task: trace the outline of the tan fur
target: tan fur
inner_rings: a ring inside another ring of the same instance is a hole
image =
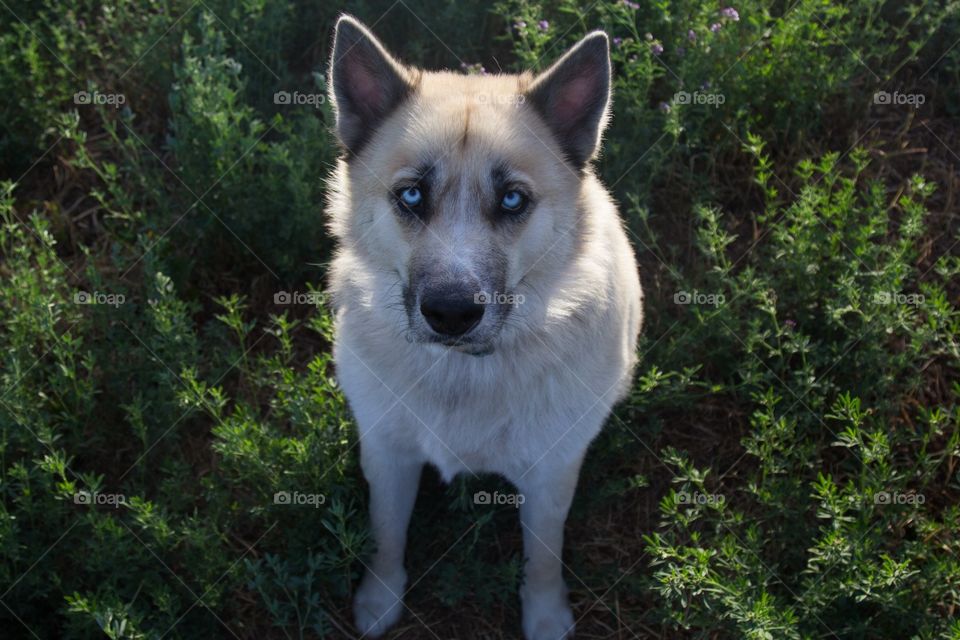
[[[371,487],[371,518],[378,547],[355,602],[358,628],[370,637],[381,634],[400,617],[406,579],[403,564],[406,528],[423,463],[433,464],[447,480],[459,473],[498,472],[514,483],[525,499],[521,511],[527,561],[523,597],[523,627],[528,640],[554,640],[572,635],[573,623],[561,574],[563,524],[583,457],[615,403],[629,388],[641,318],[641,292],[633,253],[613,202],[591,170],[572,168],[546,122],[523,98],[534,80],[532,75],[468,76],[446,72],[407,71],[414,88],[409,98],[386,117],[364,149],[354,158],[341,160],[330,179],[329,224],[340,245],[329,276],[336,312],[335,356],[339,378],[360,428],[362,467]],[[478,358],[466,346],[430,343],[428,326],[403,304],[413,265],[425,265],[433,279],[488,278],[489,255],[503,255],[505,293],[524,296],[499,327],[488,313],[472,333],[490,354]],[[480,214],[481,204],[490,200],[490,170],[499,162],[509,166],[536,193],[535,206],[523,224],[493,225]],[[394,182],[426,159],[438,167],[437,210],[425,226],[401,219],[389,195]]]

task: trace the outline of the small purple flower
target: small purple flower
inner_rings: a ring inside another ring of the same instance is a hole
[[[539,21],[538,26],[540,30],[546,32],[549,28],[549,22],[546,20],[543,20]]]
[[[630,1],[631,0],[623,0],[623,4],[632,9],[637,10],[641,7],[638,3]]]
[[[709,90],[712,86],[711,82],[709,81],[704,81],[700,86],[700,91],[705,91]]]
[[[613,43],[615,47],[619,47],[622,46],[623,38],[621,37],[614,37],[613,39]]]
[[[727,7],[721,10],[721,15],[735,22],[740,20],[739,14],[735,8]]]
[[[664,51],[664,47],[659,43],[654,43],[651,47],[651,52],[656,56],[660,56]]]
[[[687,34],[687,38],[691,43],[695,43],[697,41],[697,37],[696,33],[693,29],[689,29]]]
[[[787,319],[784,323],[785,327],[789,330],[791,330],[795,329],[797,325],[796,321],[791,319]]]
[[[671,108],[669,104],[665,102],[660,102],[658,106],[658,108],[661,112],[665,113],[669,113],[671,110]]]
[[[717,33],[722,27],[723,26],[719,23],[714,23],[710,25],[709,30],[714,33]]]
[[[527,23],[525,21],[521,20],[517,20],[514,24],[514,29],[518,31],[522,31],[527,27]]]

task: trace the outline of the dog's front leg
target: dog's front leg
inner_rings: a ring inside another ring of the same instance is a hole
[[[365,637],[377,638],[400,619],[403,609],[402,599],[407,580],[404,564],[404,555],[408,524],[415,501],[423,462],[411,455],[395,450],[386,451],[373,442],[361,442],[361,467],[370,486],[370,516],[376,550],[354,599],[355,625]]]
[[[562,552],[565,520],[575,491],[582,457],[574,461],[543,460],[516,483],[524,499],[520,507],[520,512],[526,560],[524,580],[521,591],[523,631],[527,640],[562,640],[573,636],[574,620],[568,602],[567,588],[562,577]]]

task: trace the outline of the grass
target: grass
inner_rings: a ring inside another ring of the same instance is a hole
[[[0,622],[12,638],[353,638],[349,601],[371,547],[352,419],[333,378],[331,321],[322,293],[331,244],[322,227],[323,182],[336,156],[329,105],[319,99],[296,104],[274,99],[278,91],[322,97],[331,22],[345,9],[364,20],[406,61],[474,73],[545,66],[588,30],[603,27],[614,39],[615,113],[597,169],[618,199],[641,265],[646,319],[635,386],[590,451],[567,528],[566,571],[580,638],[960,638],[960,417],[957,91],[960,86],[960,20],[957,2],[743,2],[726,6],[701,0],[577,3],[299,2],[3,0],[0,11],[0,386]],[[459,479],[447,486],[428,470],[413,518],[408,566],[413,586],[397,637],[509,638],[517,635],[522,542],[514,508],[474,504],[475,491],[510,490],[500,478]]]

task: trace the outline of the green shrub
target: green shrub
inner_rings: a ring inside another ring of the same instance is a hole
[[[718,4],[692,0],[673,2],[361,2],[348,6],[300,2],[7,0],[0,10],[0,282],[0,610],[0,624],[11,637],[76,638],[345,637],[349,632],[349,600],[370,548],[353,423],[333,377],[331,319],[320,290],[332,248],[322,226],[324,179],[336,157],[328,104],[274,99],[278,91],[322,97],[329,29],[342,9],[360,16],[406,61],[476,73],[545,65],[590,28],[605,27],[614,40],[615,111],[598,169],[615,193],[637,249],[646,296],[642,358],[634,388],[590,452],[569,523],[566,565],[579,627],[586,636],[805,638],[960,638],[960,565],[957,457],[960,453],[957,220],[950,208],[955,185],[949,118],[956,115],[960,28],[955,3],[826,2]],[[515,632],[522,552],[515,509],[489,510],[472,503],[475,490],[510,490],[501,479],[459,479],[447,487],[428,471],[411,527],[412,629],[422,620],[441,638]],[[883,90],[925,95],[922,109],[878,107],[872,94]],[[314,292],[318,305],[278,305],[275,293]],[[75,92],[124,96],[123,104],[77,104]]]
[[[717,393],[731,393],[750,420],[742,442],[745,459],[723,472],[734,480],[711,479],[718,469],[697,467],[685,453],[667,448],[662,459],[673,471],[673,487],[661,502],[662,529],[645,537],[655,570],[656,586],[678,627],[721,628],[743,638],[811,637],[828,630],[841,637],[870,637],[870,629],[882,629],[886,637],[948,637],[948,613],[958,600],[954,584],[960,570],[952,533],[957,513],[944,505],[952,458],[960,444],[956,381],[942,395],[929,396],[923,370],[932,360],[956,358],[960,316],[948,300],[944,280],[917,281],[917,241],[927,233],[924,204],[933,187],[916,176],[898,201],[889,202],[881,183],[864,178],[865,154],[858,149],[844,167],[834,155],[798,165],[799,178],[807,185],[797,194],[773,199],[758,217],[760,236],[753,251],[735,269],[725,249],[731,242],[716,208],[699,208],[698,246],[710,269],[695,283],[678,276],[681,321],[691,333],[662,343],[674,367],[704,363],[703,378]],[[760,168],[767,163],[760,142],[750,137]],[[918,539],[938,539],[944,544],[919,550]],[[656,399],[644,403],[656,411]]]

